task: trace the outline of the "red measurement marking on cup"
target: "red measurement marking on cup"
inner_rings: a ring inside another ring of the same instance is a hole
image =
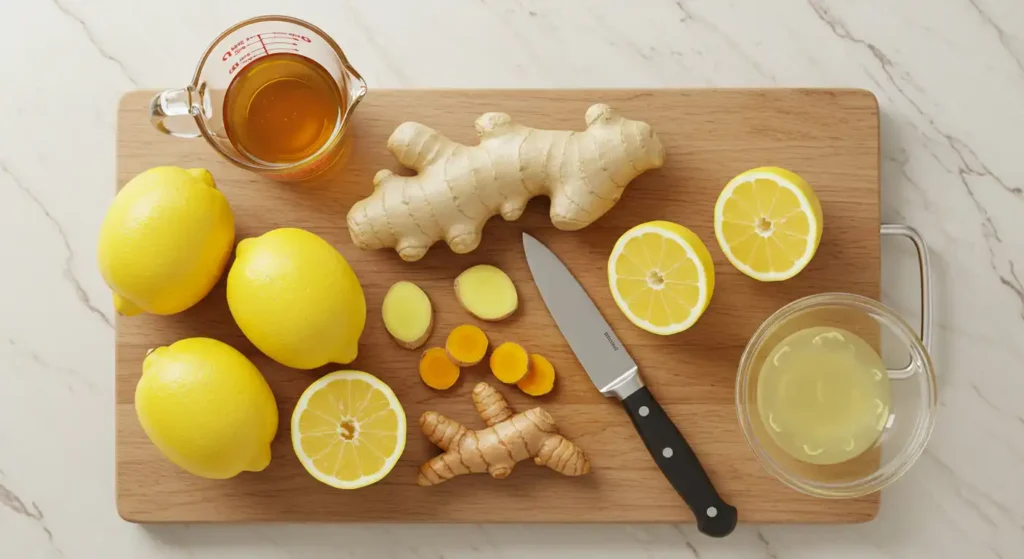
[[[256,59],[277,52],[300,52],[299,43],[311,43],[311,39],[306,36],[293,33],[276,31],[256,34],[237,42],[221,56],[224,62],[233,57],[237,57],[228,70],[228,74],[233,74],[242,67]]]

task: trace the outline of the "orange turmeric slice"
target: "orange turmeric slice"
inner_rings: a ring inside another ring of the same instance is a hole
[[[490,358],[490,368],[495,377],[502,382],[508,384],[515,384],[527,374],[529,366],[529,357],[526,351],[521,345],[511,342],[505,342],[494,349]]]
[[[426,385],[437,390],[445,390],[453,386],[460,376],[460,368],[450,360],[445,349],[438,347],[432,347],[423,352],[419,364],[419,373],[421,378]]]
[[[527,374],[517,382],[517,386],[525,393],[532,396],[540,396],[548,393],[553,389],[555,378],[555,370],[552,364],[544,357],[538,354],[529,354],[529,365]]]
[[[450,359],[460,366],[464,367],[476,365],[484,358],[489,344],[486,334],[477,326],[469,324],[464,324],[452,329],[447,338],[445,348]]]

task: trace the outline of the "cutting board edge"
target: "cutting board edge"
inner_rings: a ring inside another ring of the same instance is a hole
[[[198,517],[185,520],[170,518],[157,514],[149,514],[143,510],[127,507],[119,497],[116,509],[119,517],[126,522],[142,525],[207,524],[275,524],[298,523],[339,524],[444,524],[454,525],[477,524],[500,525],[525,524],[602,525],[611,524],[635,524],[660,525],[693,524],[695,519],[690,515],[678,517],[618,517],[596,520],[548,519],[537,516],[525,519],[485,518],[446,519],[426,518],[378,518],[368,519],[346,518],[328,519],[295,515],[284,518],[243,517],[230,519],[209,517]],[[795,518],[785,518],[781,515],[758,515],[752,518],[740,518],[739,525],[783,525],[787,524],[830,525],[863,524],[876,520],[880,510],[879,501],[860,500],[861,504],[872,505],[863,511],[848,514],[843,518],[810,513],[804,513]]]

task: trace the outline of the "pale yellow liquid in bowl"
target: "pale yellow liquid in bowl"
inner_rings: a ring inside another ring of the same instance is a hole
[[[833,327],[812,327],[797,332],[787,337],[772,350],[761,369],[757,384],[757,406],[766,430],[777,445],[796,459],[816,465],[837,464],[857,457],[875,444],[886,425],[891,407],[889,380],[881,357],[866,341],[851,332]]]

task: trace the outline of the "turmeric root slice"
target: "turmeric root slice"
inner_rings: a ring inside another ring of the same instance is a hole
[[[529,354],[529,365],[527,374],[517,382],[517,386],[525,393],[532,396],[540,396],[548,393],[553,389],[555,378],[555,370],[552,364],[544,357],[538,354]]]
[[[464,324],[452,329],[447,338],[445,348],[451,360],[460,366],[464,367],[476,365],[483,359],[488,348],[488,340],[485,333],[477,326],[469,324]]]
[[[490,321],[500,321],[511,315],[518,309],[518,295],[514,284],[505,272],[498,268],[490,265],[478,265],[465,270],[456,278],[454,286],[457,299],[467,311],[481,320]]]
[[[491,355],[489,364],[492,372],[499,381],[508,384],[515,384],[527,374],[529,366],[529,357],[526,351],[521,345],[511,342],[505,342],[494,349]]]
[[[384,298],[382,306],[382,315],[385,326],[388,332],[398,345],[407,349],[415,349],[423,345],[429,337],[433,329],[432,308],[430,300],[420,287],[410,281],[400,281],[391,286]]]
[[[445,390],[453,386],[460,376],[460,368],[450,360],[445,349],[438,347],[432,347],[423,352],[419,364],[419,373],[421,378],[426,385],[437,390]]]

